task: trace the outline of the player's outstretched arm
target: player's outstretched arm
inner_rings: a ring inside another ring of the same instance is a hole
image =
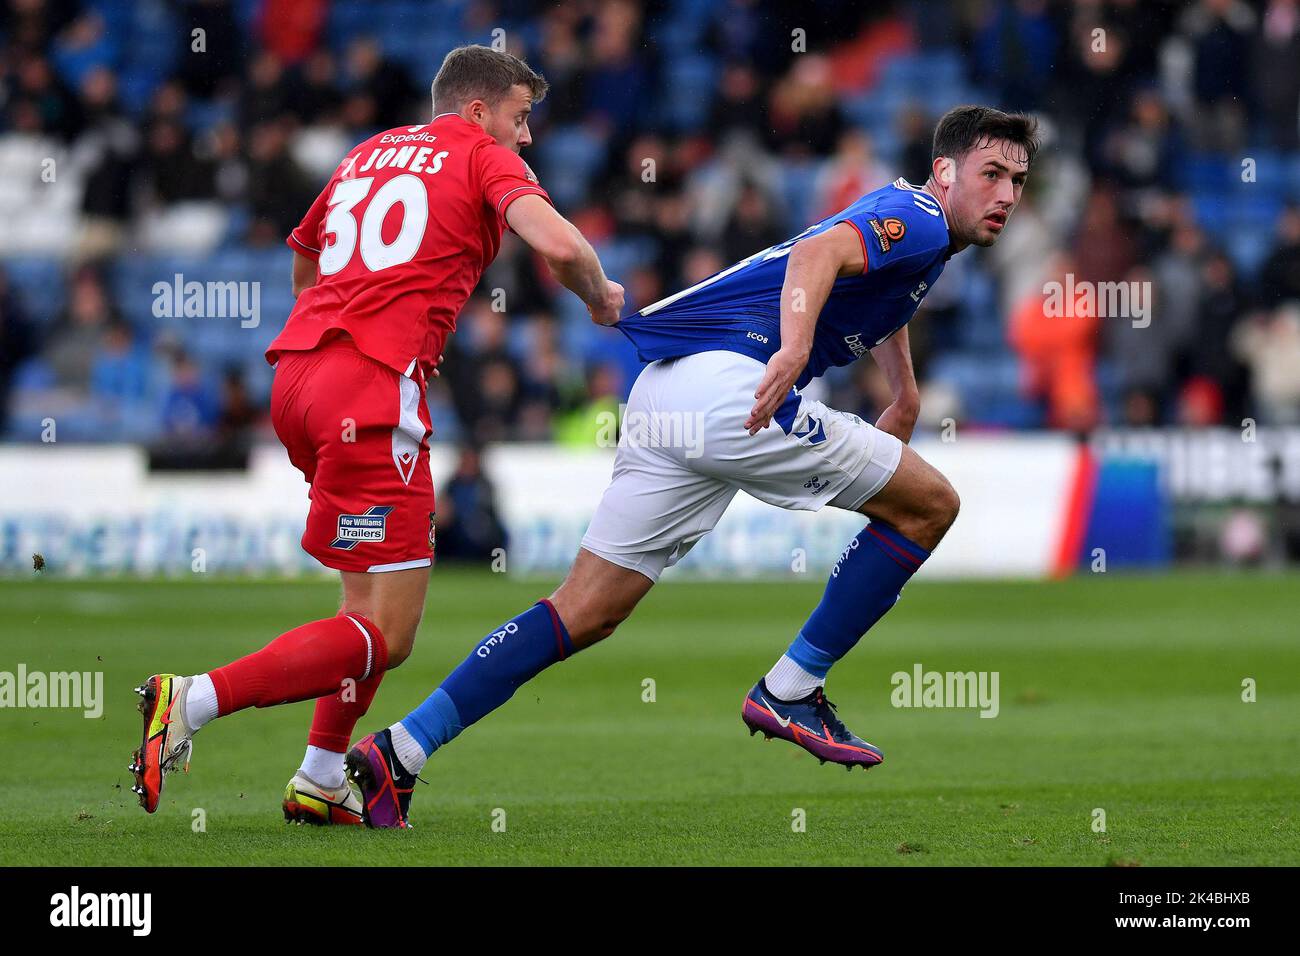
[[[744,426],[751,435],[766,427],[807,364],[817,320],[837,277],[861,274],[866,264],[861,240],[856,228],[847,223],[840,223],[825,231],[796,243],[789,254],[781,297],[781,348],[768,359],[766,372],[755,394],[756,401]]]
[[[595,323],[611,327],[618,322],[624,303],[624,287],[607,278],[594,250],[576,227],[562,216],[542,196],[525,195],[512,202],[506,210],[506,218],[512,230],[545,260],[556,279],[586,303]]]
[[[871,350],[871,354],[889,382],[894,399],[890,406],[884,410],[876,424],[877,428],[894,435],[904,442],[909,442],[919,413],[920,399],[913,368],[907,327],[903,326],[891,337]]]

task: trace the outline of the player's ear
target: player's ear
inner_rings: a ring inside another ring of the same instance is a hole
[[[464,108],[462,114],[466,119],[481,125],[485,120],[488,113],[488,109],[486,103],[481,99],[472,99]]]
[[[933,165],[933,174],[937,182],[947,185],[951,185],[956,179],[956,161],[950,157],[944,157],[942,156],[935,159]]]

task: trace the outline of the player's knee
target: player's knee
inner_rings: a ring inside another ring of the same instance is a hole
[[[603,601],[593,596],[591,591],[573,585],[570,579],[566,579],[549,597],[550,601],[572,642],[578,648],[586,647],[610,635],[618,623],[609,621]]]
[[[419,619],[408,614],[402,615],[386,615],[381,612],[377,612],[371,619],[382,635],[387,653],[387,669],[394,669],[407,660],[413,650]]]
[[[414,619],[407,619],[390,625],[390,630],[384,631],[388,655],[388,669],[394,669],[408,659],[413,650],[419,623],[418,617]]]
[[[413,640],[392,643],[391,641],[387,648],[388,652],[387,665],[387,670],[395,669],[408,659],[413,649]]]
[[[595,640],[602,640],[612,635],[617,628],[627,617],[629,612],[625,610],[601,609],[594,617],[591,627]]]
[[[927,517],[933,533],[941,538],[955,521],[960,509],[960,499],[954,488],[942,475],[938,475],[933,494],[928,498]]]
[[[571,609],[570,614],[562,616],[571,639],[579,647],[585,647],[609,637],[628,616],[630,609],[617,608],[601,602],[585,602],[581,605]]]

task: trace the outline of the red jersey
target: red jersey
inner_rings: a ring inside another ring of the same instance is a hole
[[[435,363],[463,305],[498,252],[507,209],[514,200],[531,193],[550,200],[527,164],[514,152],[499,145],[479,126],[451,113],[436,116],[429,124],[393,129],[366,140],[349,152],[303,219],[285,241],[293,250],[317,262],[317,283],[300,294],[284,328],[267,349],[267,361],[275,365],[282,351],[313,350],[328,330],[346,331],[362,353],[404,374],[411,374],[417,361],[427,372]]]

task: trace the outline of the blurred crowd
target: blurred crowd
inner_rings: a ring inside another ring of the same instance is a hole
[[[954,258],[911,327],[925,415],[980,427],[1089,430],[1099,425],[1300,423],[1300,8],[1295,0],[882,2],[765,0],[333,2],[322,0],[12,0],[0,15],[0,211],[8,227],[0,241],[0,435],[35,441],[46,418],[69,423],[75,438],[143,441],[164,449],[210,449],[218,461],[233,460],[264,428],[269,378],[259,356],[290,306],[286,236],[347,149],[376,130],[428,120],[428,86],[445,50],[459,43],[502,41],[547,77],[552,91],[535,112],[529,161],[562,210],[591,238],[634,306],[643,306],[788,236],[900,175],[919,185],[928,176],[932,125],[948,106],[974,101],[1040,114],[1046,140],[1019,211],[998,246]],[[623,337],[590,328],[582,308],[511,238],[463,313],[430,399],[437,440],[592,442],[594,412],[616,409],[638,367]],[[264,281],[260,328],[159,320],[149,308],[152,283],[171,280],[175,263],[204,263],[220,279]],[[836,406],[872,417],[889,399],[872,363],[859,363],[815,385]],[[1129,283],[1134,297],[1120,316],[1080,301],[1054,316],[1043,297],[1047,283]]]

